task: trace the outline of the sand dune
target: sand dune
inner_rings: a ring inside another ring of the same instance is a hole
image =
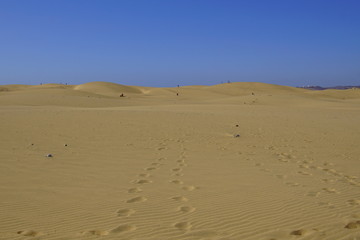
[[[244,240],[318,239],[337,240],[360,239],[360,147],[360,89],[315,91],[260,83],[234,83],[211,86],[192,86],[169,88],[136,87],[104,82],[94,82],[80,85],[44,84],[40,86],[12,85],[0,86],[0,181],[0,239],[93,239]]]
[[[126,94],[142,93],[143,92],[136,87],[132,87],[114,83],[104,82],[89,82],[91,83],[87,83],[75,86],[73,89],[76,90],[81,91],[98,94],[108,96],[119,97],[119,94],[123,93]]]
[[[170,88],[157,88],[128,86],[106,82],[91,82],[79,85],[45,84],[36,86],[24,85],[4,85],[0,87],[0,105],[21,105],[40,106],[47,105],[81,107],[104,107],[154,105],[183,104],[221,104],[280,105],[309,105],[312,103],[316,105],[330,102],[342,104],[344,101],[337,100],[355,100],[355,105],[360,97],[360,90],[356,89],[344,90],[334,90],[314,91],[284,86],[260,83],[248,83],[244,82],[238,83],[223,84],[211,86],[190,86]],[[120,94],[124,94],[126,98],[120,98]]]

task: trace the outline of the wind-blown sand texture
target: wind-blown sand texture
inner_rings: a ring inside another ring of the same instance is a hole
[[[8,85],[0,86],[0,239],[64,239],[239,240],[321,239],[346,240],[360,239],[360,89],[315,91],[258,83],[234,83],[211,86],[190,86],[175,88],[135,87],[103,82],[93,82],[76,86],[49,84],[38,86]]]

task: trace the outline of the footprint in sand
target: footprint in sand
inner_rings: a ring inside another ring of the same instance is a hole
[[[144,169],[147,171],[152,171],[158,169],[155,167],[149,167]]]
[[[288,159],[294,159],[297,157],[288,153],[280,153],[280,156]]]
[[[322,190],[329,193],[339,193],[336,189],[332,188],[323,188]]]
[[[181,163],[185,163],[185,160],[181,159],[179,160],[178,160],[175,162]]]
[[[335,175],[339,175],[335,169],[323,168],[321,168],[322,170],[328,173]]]
[[[142,173],[137,175],[140,177],[151,177],[151,175],[147,173]]]
[[[160,166],[161,164],[157,162],[154,162],[149,165],[153,166]]]
[[[305,164],[301,164],[297,167],[305,169],[309,169],[311,167],[309,165]]]
[[[188,165],[184,163],[180,163],[179,166],[180,167],[186,167]]]
[[[174,172],[178,172],[182,170],[181,168],[175,168],[171,170]]]
[[[323,182],[328,183],[332,183],[335,181],[331,179],[327,179],[325,178],[320,180]]]
[[[19,231],[16,233],[24,236],[32,237],[35,237],[43,235],[43,233],[32,230],[25,230],[23,231]]]
[[[360,186],[360,183],[357,182],[353,180],[350,180],[346,179],[347,182],[351,185],[356,186]]]
[[[349,223],[344,227],[348,229],[353,229],[360,228],[360,220],[356,221],[353,221]]]
[[[169,182],[176,184],[183,184],[183,182],[179,180],[172,180]]]
[[[354,180],[350,179],[346,179],[345,177],[345,181],[349,183],[351,185],[355,185],[359,186],[359,183]]]
[[[176,196],[174,197],[169,198],[176,201],[186,202],[189,200],[185,197],[181,196]]]
[[[128,217],[136,212],[135,210],[131,209],[121,209],[117,211],[117,215],[120,217]]]
[[[143,202],[147,200],[147,198],[140,196],[138,197],[132,198],[126,201],[128,203],[130,203]]]
[[[142,192],[142,189],[137,187],[136,188],[132,188],[128,189],[128,193],[137,193]]]
[[[343,176],[348,179],[355,180],[359,177],[348,175]]]
[[[303,229],[298,229],[300,230],[295,230],[290,233],[290,235],[298,236],[302,236],[307,232]]]
[[[185,176],[183,174],[178,172],[179,173],[175,173],[171,175],[173,176],[177,176],[178,177]]]
[[[303,171],[298,171],[298,175],[299,174],[306,176],[310,176],[313,174]]]
[[[178,207],[177,211],[184,213],[190,213],[195,211],[196,209],[194,207],[188,206],[181,206],[179,207]]]
[[[139,179],[137,180],[136,180],[132,183],[141,184],[148,184],[153,182],[151,180],[143,179]]]
[[[285,184],[292,187],[296,187],[300,185],[299,183],[293,182],[288,182]]]
[[[111,230],[110,232],[113,233],[117,234],[124,233],[136,230],[136,226],[127,224],[122,224],[124,225],[121,225]]]
[[[290,161],[286,159],[278,159],[278,161],[284,163],[288,163]]]
[[[187,222],[177,222],[179,223],[175,223],[174,226],[176,228],[180,230],[187,231],[185,230],[190,230],[192,227],[191,223]]]
[[[324,162],[323,165],[326,166],[333,166],[335,164],[328,162]]]
[[[360,199],[355,199],[347,201],[349,205],[355,206],[359,206],[360,204]]]
[[[181,188],[186,191],[192,191],[198,188],[194,186],[185,186]]]

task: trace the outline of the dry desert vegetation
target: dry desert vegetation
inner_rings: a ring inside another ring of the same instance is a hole
[[[183,86],[171,88],[136,87],[104,82],[92,82],[80,85],[45,84],[36,86],[22,85],[0,85],[0,239],[45,239],[200,240],[285,240],[302,239],[351,240],[360,239],[360,89],[317,91],[259,83],[229,83],[212,86]]]

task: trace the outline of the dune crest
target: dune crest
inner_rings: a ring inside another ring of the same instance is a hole
[[[90,82],[83,84],[74,86],[74,90],[92,93],[108,96],[113,96],[111,97],[118,96],[122,93],[127,94],[139,94],[143,92],[137,87],[128,86],[109,82]]]

